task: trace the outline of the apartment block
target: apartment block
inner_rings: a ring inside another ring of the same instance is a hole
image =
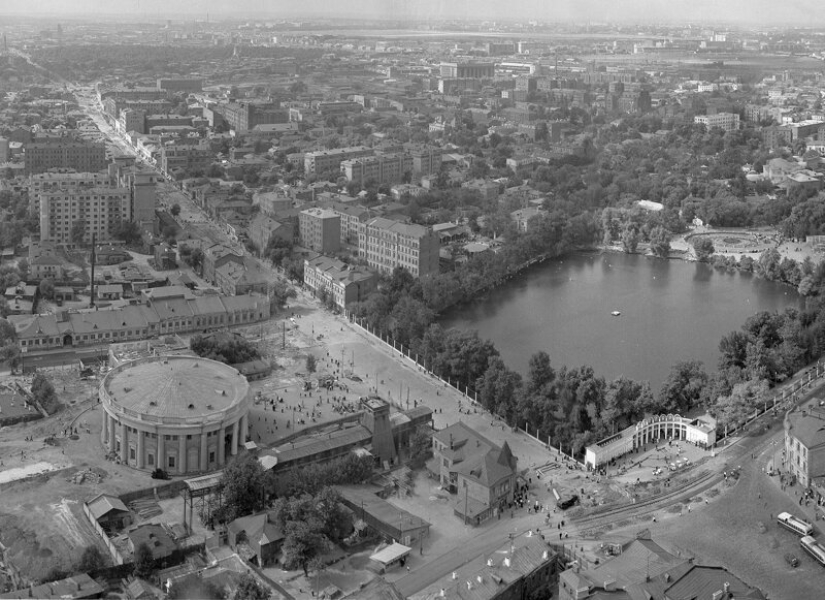
[[[341,218],[335,211],[319,208],[312,208],[299,212],[299,228],[301,245],[314,251],[325,254],[330,254],[336,252],[340,249],[341,235]]]
[[[73,169],[79,172],[94,172],[106,169],[107,163],[105,145],[101,142],[88,142],[65,136],[59,137],[39,137],[24,146],[25,174],[41,173],[54,169]]]
[[[248,131],[259,125],[285,123],[289,121],[289,112],[273,104],[256,104],[243,102],[241,103],[230,103],[222,106],[214,107],[214,111],[220,113],[226,121],[230,128],[236,131]]]
[[[340,168],[343,175],[350,181],[354,181],[362,185],[369,181],[373,181],[379,184],[400,182],[405,178],[405,174],[411,175],[413,165],[412,156],[401,154],[385,154],[377,156],[369,156],[343,161]]]
[[[200,140],[196,143],[169,143],[162,146],[161,148],[159,161],[162,172],[168,176],[174,171],[178,169],[182,169],[188,171],[199,169],[206,169],[214,162],[215,158],[207,140]]]
[[[304,170],[306,175],[311,175],[333,171],[338,172],[343,161],[368,156],[374,156],[374,150],[363,146],[358,146],[354,147],[348,147],[331,150],[325,150],[306,153],[304,156]]]
[[[359,233],[359,256],[367,261],[368,265],[383,273],[390,273],[398,266],[405,267],[415,278],[438,273],[440,248],[438,236],[430,228],[419,225],[403,223],[377,216],[363,224]]]
[[[360,228],[369,218],[369,209],[362,206],[333,201],[326,207],[336,213],[340,219],[340,233],[341,243],[350,243],[357,244]]]
[[[166,92],[189,92],[191,93],[203,91],[203,79],[195,78],[189,78],[185,79],[157,79],[157,88]]]
[[[442,79],[493,79],[495,72],[495,66],[493,62],[442,62],[440,66],[440,74]]]
[[[129,220],[131,213],[131,195],[129,188],[99,187],[84,187],[44,192],[40,193],[40,241],[73,244],[72,231],[76,224],[84,223],[84,242],[89,243],[94,233],[98,242],[105,242],[114,240],[113,230],[124,220]]]
[[[739,115],[735,113],[723,113],[725,112],[712,115],[698,115],[694,117],[694,123],[699,124],[704,124],[708,130],[717,127],[727,131],[737,130],[739,127]]]
[[[442,161],[442,153],[440,149],[432,148],[425,148],[411,151],[413,174],[417,176],[424,176],[440,172]]]
[[[29,208],[32,213],[40,214],[40,193],[62,190],[70,190],[85,187],[107,186],[109,179],[108,173],[98,172],[91,173],[85,172],[77,172],[73,170],[53,170],[43,173],[29,175],[28,184]]]

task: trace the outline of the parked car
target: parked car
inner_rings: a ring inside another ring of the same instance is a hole
[[[791,567],[795,568],[799,565],[799,561],[795,554],[789,552],[785,554],[785,560]]]

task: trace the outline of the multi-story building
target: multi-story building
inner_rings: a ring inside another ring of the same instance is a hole
[[[299,224],[300,242],[302,246],[320,253],[329,254],[336,252],[340,249],[341,233],[341,218],[337,213],[331,210],[319,208],[312,208],[299,212]]]
[[[440,66],[440,74],[442,79],[490,79],[494,78],[495,72],[495,65],[491,62],[475,62],[469,61],[467,62],[442,62]]]
[[[268,281],[266,275],[253,258],[247,258],[242,263],[228,262],[215,269],[215,283],[226,296],[236,296],[256,293],[265,295],[268,289]]]
[[[717,127],[722,129],[727,132],[739,129],[739,115],[735,113],[728,113],[722,112],[711,115],[698,115],[694,117],[694,123],[700,124],[704,124],[708,130]]]
[[[24,315],[19,318],[9,318],[9,322],[14,326],[20,346],[30,351],[44,350],[64,347],[108,345],[112,343],[147,339],[153,337],[245,325],[268,320],[271,314],[268,298],[257,294],[231,297],[215,294],[197,296],[184,286],[169,286],[144,290],[143,303],[102,310],[84,310],[34,315]]]
[[[424,148],[411,151],[413,174],[417,176],[424,176],[437,173],[441,170],[442,158],[442,153],[440,149],[432,148]]]
[[[790,128],[786,125],[779,126],[771,126],[765,127],[761,130],[763,143],[769,148],[775,148],[788,145],[791,143],[792,133]]]
[[[102,102],[107,98],[112,97],[119,97],[130,100],[155,100],[166,99],[168,94],[165,90],[161,90],[153,87],[134,87],[118,86],[109,88],[98,83],[97,90],[98,100]]]
[[[110,117],[114,119],[118,118],[123,110],[129,109],[145,111],[143,113],[152,114],[165,113],[170,111],[174,108],[174,104],[167,99],[149,100],[132,100],[122,97],[107,97],[103,102],[103,111]]]
[[[821,478],[825,473],[825,410],[819,407],[813,407],[806,410],[795,410],[787,413],[784,424],[785,430],[785,467],[792,474],[804,489],[812,484],[814,478]]]
[[[31,212],[39,215],[40,209],[40,194],[44,192],[62,190],[69,190],[84,187],[106,186],[110,181],[107,173],[99,172],[92,173],[61,169],[30,175],[28,181],[29,208]]]
[[[156,187],[159,177],[155,171],[139,167],[134,161],[121,163],[117,158],[109,166],[110,180],[117,186],[127,188],[131,195],[131,214],[128,219],[136,222],[142,227],[152,227],[156,219],[157,198]]]
[[[377,288],[377,276],[365,269],[351,266],[331,257],[320,256],[315,258],[304,260],[304,284],[318,297],[327,296],[340,310],[346,310],[351,303],[365,300],[367,296]]]
[[[217,280],[217,269],[230,262],[234,263],[238,265],[243,265],[243,256],[227,246],[221,244],[217,244],[204,249],[203,268],[203,278],[209,282],[215,284]]]
[[[289,121],[289,112],[273,104],[257,104],[244,102],[238,103],[233,103],[213,108],[221,114],[232,130],[246,132],[258,125],[285,123]]]
[[[496,515],[511,503],[516,490],[517,460],[506,441],[500,446],[487,439],[464,423],[460,421],[434,434],[432,440],[433,456],[427,464],[427,468],[442,486],[457,495],[453,512],[467,523],[477,524]]]
[[[93,172],[105,170],[107,165],[105,145],[101,142],[89,142],[66,136],[53,137],[38,137],[24,146],[25,174],[41,173],[54,169],[73,169],[79,172]]]
[[[343,101],[337,101],[335,102],[320,102],[318,105],[318,110],[321,116],[326,116],[343,114],[356,112],[359,113],[364,109],[363,105],[357,102]]]
[[[557,571],[558,555],[541,535],[529,531],[524,535],[513,536],[499,547],[460,566],[454,572],[448,573],[422,590],[410,596],[408,600],[433,600],[442,598],[446,600],[521,600],[527,598],[550,598],[548,589]]]
[[[206,169],[214,162],[215,157],[210,147],[208,140],[200,140],[196,142],[169,143],[162,145],[160,153],[160,168],[167,177],[171,176],[175,170],[189,171]]]
[[[166,92],[187,92],[194,93],[203,91],[203,80],[198,78],[193,78],[189,79],[157,79],[157,88]]]
[[[325,150],[306,153],[304,156],[304,170],[306,175],[311,175],[332,172],[338,172],[343,161],[361,157],[370,156],[375,155],[372,149],[362,146],[348,147],[330,150]]]
[[[124,134],[131,132],[142,134],[146,133],[146,112],[139,109],[126,108],[120,111],[120,115],[117,120],[115,126],[119,133]]]
[[[559,575],[559,600],[613,599],[642,598],[650,600],[684,600],[691,599],[724,600],[741,599],[763,600],[767,597],[757,588],[751,586],[723,567],[695,564],[694,559],[671,554],[652,540],[646,530],[637,535],[636,539],[614,545],[614,557],[586,569],[578,560]]]
[[[109,187],[79,187],[69,190],[59,190],[40,193],[40,240],[67,244],[74,243],[73,230],[80,225],[84,229],[83,242],[89,243],[94,233],[98,242],[114,241],[114,230],[121,222],[130,218],[131,212],[131,196],[129,188]]]
[[[287,243],[292,244],[294,240],[293,231],[293,227],[289,224],[284,224],[264,214],[257,214],[250,222],[248,229],[248,235],[250,240],[257,248],[260,256],[267,247],[273,238],[280,239]]]
[[[367,261],[368,265],[383,273],[390,273],[398,266],[406,268],[414,278],[438,273],[440,244],[438,236],[429,227],[413,224],[407,224],[378,216],[362,224],[359,233],[359,256]]]
[[[341,243],[350,243],[357,244],[360,227],[369,219],[370,211],[363,206],[332,201],[325,207],[335,212],[340,218],[340,233]]]
[[[343,175],[350,181],[355,181],[363,186],[368,181],[373,181],[379,184],[400,182],[412,173],[412,157],[407,154],[384,154],[376,156],[369,156],[343,161],[340,168]]]

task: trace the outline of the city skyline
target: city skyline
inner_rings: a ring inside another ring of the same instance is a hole
[[[297,3],[280,0],[237,0],[230,4],[215,0],[197,0],[170,3],[163,0],[5,0],[0,14],[49,18],[111,17],[121,15],[139,16],[150,19],[205,19],[208,15],[216,20],[223,20],[229,17],[263,19],[357,15],[370,19],[393,20],[462,19],[483,20],[533,20],[543,22],[643,22],[647,23],[706,22],[740,23],[744,25],[790,23],[803,23],[811,27],[825,20],[825,5],[811,0],[793,0],[783,3],[781,14],[777,14],[774,3],[767,0],[732,0],[720,3],[709,0],[698,0],[687,5],[678,5],[660,0],[592,0],[568,1],[516,0],[505,7],[492,0],[355,0],[338,6],[319,0],[307,0]]]

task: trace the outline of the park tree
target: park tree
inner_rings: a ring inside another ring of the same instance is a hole
[[[306,358],[306,362],[305,366],[308,373],[314,373],[316,370],[316,359],[313,354],[308,354]]]
[[[134,572],[137,577],[144,578],[150,577],[155,567],[155,563],[151,548],[149,546],[146,542],[142,542],[135,548],[134,557]]]
[[[701,399],[703,390],[708,382],[708,376],[700,361],[684,361],[677,363],[672,367],[668,376],[661,388],[658,400],[658,411],[664,413],[676,413],[683,414],[698,405]]]
[[[84,549],[76,565],[76,571],[86,573],[96,571],[102,567],[106,566],[107,562],[105,557],[97,545],[90,545]]]
[[[170,214],[175,217],[179,216],[181,212],[181,207],[179,203],[175,203],[171,206],[170,210]]]
[[[715,250],[712,240],[710,238],[703,236],[693,237],[692,244],[696,257],[699,262],[707,262]]]
[[[167,596],[168,600],[225,600],[226,594],[222,588],[211,581],[193,575],[188,577],[175,580],[169,589]]]
[[[410,438],[410,455],[408,463],[409,467],[413,469],[418,469],[423,467],[432,455],[432,434],[425,428],[419,426]]]
[[[142,240],[142,233],[137,222],[129,220],[121,220],[113,230],[113,236],[118,239],[123,240],[128,245],[138,245]]]
[[[285,527],[285,539],[282,546],[284,567],[288,570],[299,568],[303,569],[304,575],[308,577],[308,568],[311,560],[326,549],[327,543],[322,534],[312,529],[306,522],[298,521],[288,521]]]
[[[478,383],[478,397],[485,409],[504,418],[507,422],[511,422],[516,408],[515,403],[522,384],[520,375],[506,367],[500,356],[490,356],[488,366]]]
[[[621,238],[623,250],[627,253],[632,253],[636,252],[640,239],[640,235],[637,226],[631,222],[627,222],[624,227]]]
[[[53,300],[55,296],[55,283],[53,278],[46,278],[40,281],[39,288],[39,292],[41,297],[47,300]]]
[[[39,372],[34,375],[31,386],[31,393],[34,398],[47,413],[52,414],[59,408],[59,401],[54,386],[43,373]]]
[[[218,522],[228,523],[239,517],[248,515],[262,510],[265,505],[266,494],[269,484],[269,477],[261,464],[252,454],[235,455],[225,469],[220,483],[222,490],[222,503],[215,513]]]
[[[650,232],[650,247],[652,252],[657,256],[663,258],[667,258],[670,252],[670,232],[662,226],[657,226]]]
[[[263,586],[249,573],[245,573],[241,577],[237,585],[233,596],[233,600],[269,600],[270,592]]]
[[[73,222],[70,234],[72,242],[79,245],[85,243],[85,237],[87,224],[86,220],[82,219],[78,219]]]
[[[204,258],[204,251],[200,248],[193,248],[185,244],[184,244],[179,247],[179,252],[181,259],[186,264],[192,268],[198,274],[202,273]]]

